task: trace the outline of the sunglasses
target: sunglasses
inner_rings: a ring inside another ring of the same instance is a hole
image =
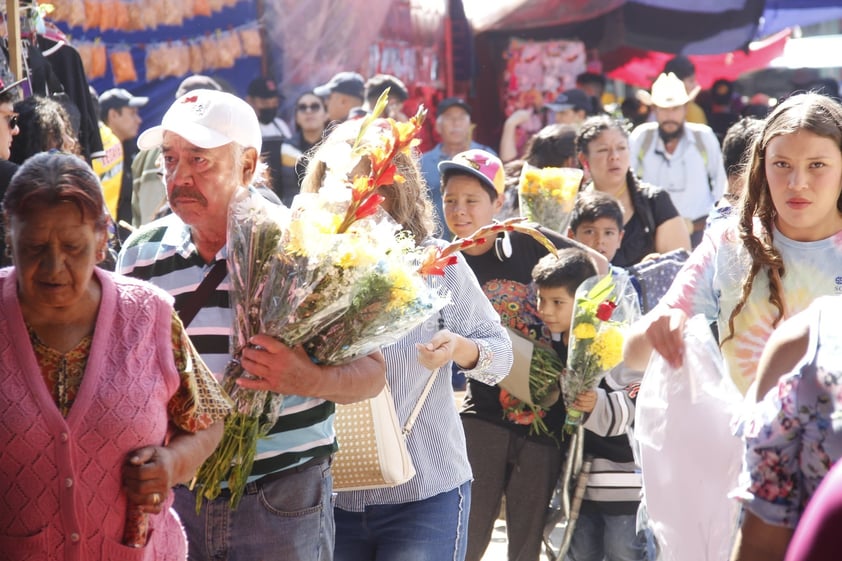
[[[309,104],[303,103],[297,105],[297,110],[303,112],[314,112],[318,111],[322,109],[322,103],[314,102]]]

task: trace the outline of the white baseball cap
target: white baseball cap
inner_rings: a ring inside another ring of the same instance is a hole
[[[200,148],[216,148],[234,142],[244,147],[253,147],[260,153],[262,145],[262,135],[255,111],[249,104],[234,95],[221,91],[198,89],[186,93],[177,99],[164,115],[162,123],[143,132],[139,137],[137,142],[139,149],[146,150],[161,146],[165,130],[174,133]]]

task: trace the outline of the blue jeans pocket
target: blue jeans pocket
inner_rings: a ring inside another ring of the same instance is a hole
[[[325,506],[325,495],[330,492],[325,484],[325,472],[328,468],[322,464],[311,466],[302,471],[264,483],[259,482],[259,501],[266,510],[278,516],[287,517],[298,517],[305,516],[320,512]]]

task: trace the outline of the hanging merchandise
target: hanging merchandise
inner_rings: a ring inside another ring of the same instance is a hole
[[[85,25],[85,6],[83,0],[50,0],[54,11],[49,15],[53,20],[65,22],[70,26],[75,27],[81,27]]]
[[[84,12],[84,20],[82,25],[84,30],[99,28],[101,23],[101,14],[102,6],[100,0],[84,0],[83,6]]]
[[[110,61],[112,70],[114,77],[114,84],[137,81],[138,77],[131,55],[130,49],[126,46],[125,48],[115,49],[110,52]]]
[[[544,105],[554,100],[560,92],[575,87],[576,76],[586,70],[587,55],[584,44],[579,41],[558,40],[546,41],[535,41],[512,38],[504,55],[507,65],[503,78],[504,82],[504,112],[507,117],[518,109],[533,109],[533,116],[517,128],[515,142],[519,154],[527,140],[544,126],[553,120],[552,115],[548,115]]]
[[[254,25],[244,27],[239,30],[239,36],[245,56],[261,56],[263,51],[262,39],[259,28],[256,24]]]
[[[370,75],[381,73],[394,75],[408,84],[412,84],[420,87],[429,86],[441,87],[441,83],[438,75],[438,54],[435,48],[415,46],[405,41],[390,40],[376,42],[370,46],[367,67],[364,71],[365,74]]]

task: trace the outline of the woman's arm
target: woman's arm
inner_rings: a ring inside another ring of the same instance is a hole
[[[678,249],[684,249],[691,252],[691,243],[689,234],[684,219],[678,215],[663,222],[657,227],[655,235],[655,251],[658,253],[666,253]]]
[[[500,143],[500,150],[499,155],[502,162],[508,162],[517,158],[518,156],[516,145],[516,130],[518,126],[526,122],[531,118],[533,113],[531,109],[520,109],[513,112],[506,120],[503,126]]]
[[[178,430],[166,446],[148,446],[133,451],[129,456],[123,468],[123,483],[129,502],[143,506],[143,510],[153,513],[158,513],[171,488],[177,484],[190,481],[199,467],[214,450],[221,439],[223,433],[224,421],[216,421],[206,429],[194,433]]]
[[[685,312],[681,310],[659,305],[629,328],[624,343],[624,362],[626,367],[642,371],[646,369],[653,351],[658,352],[674,368],[679,368],[682,364],[685,350],[683,337],[687,316]]]
[[[750,512],[745,511],[741,529],[738,534],[730,561],[783,561],[785,556],[788,545],[793,533],[791,528],[767,524]]]
[[[479,357],[479,344],[472,340],[447,330],[441,330],[434,335],[427,344],[417,344],[419,363],[429,370],[435,370],[452,360],[459,368],[467,370],[474,368],[477,364]]]

